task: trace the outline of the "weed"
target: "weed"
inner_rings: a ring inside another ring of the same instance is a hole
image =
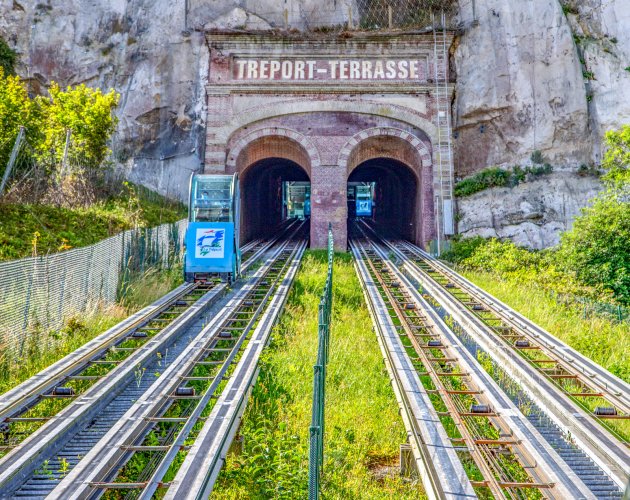
[[[323,491],[327,498],[383,498],[423,498],[420,487],[383,471],[389,471],[397,465],[399,445],[406,440],[405,431],[365,304],[349,255],[336,255],[335,266],[333,320],[326,390],[326,432],[325,437]],[[314,251],[306,254],[279,324],[273,332],[270,345],[263,355],[258,381],[254,389],[241,425],[242,451],[230,453],[213,492],[215,498],[303,498],[307,497],[308,437],[312,399],[312,367],[315,362],[317,346],[317,308],[325,277],[326,253]]]
[[[60,461],[60,470],[61,476],[62,478],[66,476],[70,469],[70,463],[65,458],[61,458]]]
[[[543,164],[544,162],[544,158],[541,151],[540,150],[537,150],[533,151],[530,157],[532,163],[535,164]]]

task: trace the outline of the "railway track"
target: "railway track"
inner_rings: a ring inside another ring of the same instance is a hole
[[[0,497],[43,497],[83,458],[86,453],[145,391],[186,347],[185,338],[202,329],[203,313],[221,298],[227,287],[225,283],[213,282],[206,284],[185,284],[103,334],[49,368],[2,396],[0,404],[0,438],[4,437],[5,453],[0,460]],[[279,240],[288,234],[293,236],[303,229],[293,222],[275,238],[266,242],[257,241],[241,249],[246,259],[244,271],[275,245],[284,245]]]
[[[382,344],[390,344],[386,357],[407,425],[411,444],[427,490],[433,498],[472,498],[476,496],[502,498],[596,498],[585,485],[519,411],[515,405],[481,367],[445,323],[387,257],[387,252],[375,242],[355,237],[350,241],[361,280],[367,291]]]
[[[416,287],[420,286],[434,309],[454,323],[455,329],[473,352],[484,351],[494,360],[495,367],[508,375],[519,387],[510,396],[516,401],[528,400],[528,418],[532,423],[597,498],[619,498],[627,483],[630,464],[627,442],[623,435],[623,424],[612,428],[608,422],[627,423],[628,385],[556,339],[550,334],[517,313],[408,242],[378,238],[369,226],[360,224],[365,236],[378,243],[389,259]],[[572,386],[566,384],[567,379],[573,382]]]

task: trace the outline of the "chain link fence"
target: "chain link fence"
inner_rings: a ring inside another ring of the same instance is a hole
[[[316,500],[320,498],[320,484],[323,468],[323,452],[325,392],[326,367],[328,362],[328,358],[332,309],[332,292],[334,248],[332,230],[329,224],[328,237],[328,268],[325,286],[318,309],[318,318],[319,322],[318,333],[318,344],[317,363],[314,367],[314,376],[312,418],[310,429],[309,462],[309,500]]]
[[[23,354],[26,340],[30,332],[45,332],[37,337],[41,348],[51,347],[54,340],[54,335],[46,334],[62,327],[67,319],[75,315],[94,310],[98,307],[114,303],[125,295],[134,277],[151,267],[170,268],[180,261],[182,248],[187,221],[183,220],[172,224],[166,224],[153,228],[129,230],[90,246],[74,249],[60,253],[34,257],[0,263],[0,347],[10,359],[19,359]]]

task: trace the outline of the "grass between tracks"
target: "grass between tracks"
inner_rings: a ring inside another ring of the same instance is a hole
[[[379,499],[422,498],[422,487],[416,483],[406,482],[398,476],[399,445],[407,440],[404,427],[354,268],[349,254],[339,254],[335,256],[333,314],[330,353],[326,384],[325,453],[323,492],[326,499]],[[272,340],[261,361],[259,376],[241,425],[242,450],[230,452],[213,493],[213,498],[225,499],[306,498],[308,482],[308,435],[311,416],[313,375],[317,346],[317,308],[326,276],[326,252],[314,251],[306,253],[280,322],[273,333]]]
[[[0,343],[0,395],[57,361],[141,308],[153,302],[174,288],[182,282],[181,266],[177,266],[167,271],[150,269],[132,283],[123,303],[104,307],[95,304],[89,312],[69,318],[64,327],[57,331],[46,331],[32,327],[27,333],[22,357],[16,361]]]
[[[630,337],[627,323],[617,323],[598,316],[584,318],[579,308],[559,304],[554,298],[539,288],[509,281],[502,280],[489,273],[459,270],[464,276],[551,333],[566,343],[625,381],[630,383]]]

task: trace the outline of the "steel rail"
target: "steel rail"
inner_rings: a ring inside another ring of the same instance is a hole
[[[473,482],[477,486],[490,487],[494,496],[511,498],[523,488],[545,488],[545,496],[549,498],[594,498],[591,492],[503,393],[494,380],[482,369],[456,336],[388,258],[385,252],[374,243],[370,243],[375,254],[369,259],[374,275],[378,280],[399,318],[407,336],[419,356],[419,360],[429,376],[459,429],[462,437],[456,441],[464,442],[484,476],[484,482]],[[530,478],[529,482],[507,476],[503,466],[495,458],[496,449],[510,450]],[[473,420],[485,416],[498,433],[500,439],[487,439]],[[470,412],[457,398],[466,398],[466,406],[473,397],[477,404],[484,405],[488,410],[487,414]],[[465,382],[466,390],[449,390],[448,385],[451,376],[458,371],[463,373],[458,379]],[[420,343],[419,339],[441,343],[439,350]],[[423,334],[409,329],[410,324],[424,326]],[[439,373],[445,371],[443,367],[449,367],[448,373]],[[437,350],[439,354],[429,354]]]
[[[500,337],[495,329],[485,322],[442,284],[428,273],[424,271],[391,241],[383,240],[384,245],[400,259],[402,271],[419,284],[444,307],[445,311],[459,323],[481,348],[485,350],[502,368],[566,434],[570,434],[571,438],[617,485],[621,489],[625,488],[630,472],[630,452],[625,444],[603,427],[568,395],[558,387],[555,381],[515,351],[513,344]],[[556,339],[557,345],[564,346],[564,353],[574,351]],[[448,278],[464,279],[450,271]],[[420,256],[427,257],[421,250],[417,249]],[[410,246],[406,241],[400,245]],[[603,370],[600,366],[598,372]]]
[[[134,333],[159,318],[159,316],[175,306],[186,307],[182,302],[193,292],[199,290],[211,290],[202,287],[197,283],[184,283],[148,306],[133,314],[47,368],[0,396],[0,425],[4,422],[15,421],[16,417],[32,408],[36,404],[43,394],[47,394],[70,379],[81,379],[79,373],[87,366],[105,356]],[[256,240],[243,246],[243,251],[251,255],[243,265],[245,270],[279,239],[287,229],[283,229],[281,234],[269,240]],[[133,339],[141,343],[142,337]]]
[[[350,247],[354,257],[354,262],[383,355],[399,405],[418,472],[430,499],[447,499],[476,498],[476,494],[458,457],[454,446],[448,437],[425,389],[421,383],[413,364],[402,344],[385,302],[367,268],[360,247],[351,238]]]
[[[134,370],[161,351],[163,346],[179,335],[185,329],[226,290],[226,283],[213,284],[198,300],[191,304],[175,318],[158,328],[159,333],[145,338],[145,342],[136,348],[121,362],[112,363],[113,369],[99,379],[84,392],[74,397],[72,402],[56,413],[40,420],[42,425],[0,459],[0,492],[12,489],[16,484],[33,473],[41,456],[53,451],[79,422],[91,418],[99,404],[106,399],[114,397],[118,388],[133,376]],[[24,402],[45,399],[52,388],[82,372],[86,367],[100,362],[98,358],[109,352],[112,348],[131,338],[135,331],[148,325],[170,306],[182,301],[182,295],[204,289],[200,284],[185,284],[100,336],[54,365],[16,388],[6,400],[4,418],[5,422],[20,422],[19,415],[30,409]],[[244,272],[271,246],[282,236],[278,235],[263,246],[259,246],[243,266]],[[49,373],[53,381],[47,382],[45,378]]]
[[[192,428],[199,419],[201,412],[212,398],[252,327],[271,295],[272,287],[266,282],[272,279],[270,273],[278,273],[282,268],[275,269],[288,242],[278,247],[263,266],[256,271],[252,282],[245,285],[195,338],[180,355],[143,395],[91,450],[49,496],[52,498],[88,498],[99,495],[105,488],[145,488],[151,483],[151,493],[160,485],[159,481],[140,481],[132,483],[116,483],[112,481],[134,451],[143,451],[142,441],[175,399],[176,389],[187,384],[182,380],[200,363],[204,363],[209,354],[224,350],[227,356],[217,365],[211,385],[199,398],[197,408],[191,415],[187,415],[177,438],[166,448],[165,460],[161,460],[156,472],[159,476],[166,472],[170,463],[182,446]],[[242,328],[233,346],[225,350],[213,346],[224,339],[219,335],[237,321],[242,320],[234,315],[247,302],[252,302],[247,308],[253,308],[252,293],[261,288],[266,289],[264,297],[258,299],[258,303]],[[195,398],[181,396],[183,400]]]
[[[424,261],[428,266],[448,279],[467,294],[486,306],[506,324],[518,332],[519,336],[527,339],[535,345],[539,346],[546,355],[554,360],[567,372],[580,372],[580,381],[595,393],[603,392],[606,398],[621,412],[630,416],[630,385],[555,337],[545,330],[480,288],[456,273],[418,248],[407,242],[398,242],[411,253]]]
[[[258,360],[268,342],[271,331],[282,311],[306,245],[305,240],[294,248],[284,277],[256,328],[235,370],[187,455],[183,463],[165,495],[165,500],[176,499],[208,498],[213,488],[214,483],[221,469],[230,446],[239,426],[250,392],[256,381],[258,373]],[[150,498],[160,476],[155,474],[140,498]]]

